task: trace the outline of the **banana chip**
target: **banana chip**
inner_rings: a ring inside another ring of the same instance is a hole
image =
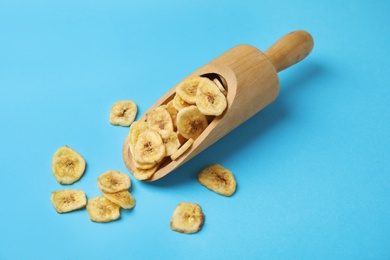
[[[130,179],[128,175],[122,172],[110,170],[103,174],[98,177],[98,188],[105,193],[114,193],[125,190],[129,189],[131,185],[131,183]]]
[[[196,105],[203,115],[208,115],[218,116],[223,113],[227,106],[226,98],[222,92],[219,89],[211,80],[205,78],[198,86],[197,90],[197,94]]]
[[[148,123],[144,121],[136,121],[131,124],[129,134],[129,145],[131,154],[135,153],[134,152],[134,147],[138,138],[139,134],[145,130],[148,129]]]
[[[166,149],[166,156],[169,156],[176,152],[180,146],[180,142],[178,138],[178,133],[176,132],[165,130],[160,132],[161,137]]]
[[[183,100],[180,96],[176,94],[173,99],[172,102],[173,105],[175,109],[179,111],[184,108],[192,105],[188,103]]]
[[[231,171],[218,164],[214,164],[207,167],[198,174],[198,180],[200,184],[213,191],[219,194],[226,196],[231,196],[235,192],[236,188],[236,181]]]
[[[129,100],[125,100],[127,101],[118,101],[114,103],[110,111],[110,115],[109,120],[111,124],[115,125],[126,126],[130,126],[133,122],[136,116],[137,112],[137,106],[134,101]]]
[[[156,108],[156,109],[149,113],[147,117],[148,129],[158,132],[165,130],[173,131],[173,125],[171,116],[168,111],[163,107],[161,106]]]
[[[189,149],[194,142],[195,141],[191,138],[189,139],[174,153],[170,156],[171,160],[174,161],[176,160]]]
[[[136,204],[134,199],[132,195],[126,190],[127,191],[123,191],[115,193],[110,194],[106,193],[103,193],[103,196],[113,203],[114,203],[125,209],[129,209],[133,208]]]
[[[58,213],[64,213],[76,210],[85,207],[87,203],[86,197],[85,193],[81,190],[78,190],[66,189],[64,190],[60,190],[52,192],[51,199],[52,202],[55,209]]]
[[[204,78],[200,77],[194,77],[183,81],[177,85],[176,90],[176,94],[185,102],[189,104],[195,104],[196,102],[197,87]]]
[[[71,184],[79,180],[84,173],[86,165],[84,158],[74,150],[67,146],[63,146],[58,149],[55,153],[52,160],[52,171],[54,176],[59,183],[64,184]]]
[[[133,162],[136,167],[136,168],[146,170],[154,168],[157,164],[158,163],[153,162],[155,163],[139,163],[133,159]]]
[[[173,102],[173,101],[172,99],[171,101],[167,103],[166,108],[170,115],[171,116],[174,130],[178,129],[177,128],[176,120],[178,112],[178,110],[174,107]]]
[[[227,96],[227,92],[221,82],[216,78],[214,79],[213,80],[213,81],[224,96]]]
[[[164,157],[166,153],[164,144],[160,135],[156,131],[150,130],[145,130],[139,135],[138,139],[134,148],[134,152],[133,156],[134,160],[141,164],[146,163],[146,164],[157,163],[161,161]]]
[[[180,110],[177,116],[177,127],[180,134],[187,139],[191,138],[195,140],[206,128],[208,125],[207,119],[205,115],[201,113],[197,107],[195,106],[189,106],[191,107],[182,108],[184,109]]]
[[[156,164],[155,166],[149,169],[143,169],[136,167],[136,168],[133,173],[134,178],[136,178],[138,180],[146,180],[150,178],[157,170],[160,164]]]
[[[95,197],[88,200],[87,209],[90,219],[95,222],[109,222],[120,218],[120,206],[112,202],[103,196],[98,196],[100,197]]]
[[[204,215],[200,206],[197,204],[186,202],[181,202],[175,209],[172,216],[170,224],[171,229],[178,232],[190,234],[198,232],[202,228],[204,221]]]

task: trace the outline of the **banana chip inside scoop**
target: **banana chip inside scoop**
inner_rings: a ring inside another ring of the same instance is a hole
[[[133,157],[135,161],[141,164],[149,164],[158,163],[162,161],[166,154],[165,146],[161,137],[159,133],[155,131],[147,129],[140,133],[134,148],[134,152]]]
[[[173,124],[171,115],[165,107],[160,106],[148,114],[147,121],[148,125],[148,129],[153,130],[159,133],[162,131],[168,130],[169,131],[173,131]]]
[[[225,110],[227,106],[227,101],[225,96],[220,90],[214,82],[208,79],[206,79],[200,83],[197,89],[196,100],[196,105],[203,115],[207,115],[218,116],[222,114]]]
[[[195,106],[190,106],[180,110],[177,116],[177,123],[178,131],[181,135],[187,139],[191,138],[195,140],[207,127],[208,126],[208,122],[206,116],[200,112],[198,108]]]
[[[182,100],[189,104],[195,104],[196,102],[196,97],[198,85],[206,78],[198,77],[194,77],[185,80],[180,83],[176,88],[176,94],[179,95]]]

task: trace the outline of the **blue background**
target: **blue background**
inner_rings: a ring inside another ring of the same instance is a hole
[[[167,259],[186,258],[224,259],[390,259],[390,138],[389,1],[308,1],[304,0],[254,1],[138,1],[36,1],[0,0],[0,152],[1,168],[0,259]],[[139,106],[139,116],[163,94],[190,73],[237,44],[248,43],[264,51],[283,35],[297,29],[304,29],[311,33],[315,41],[315,47],[307,59],[280,74],[281,93],[275,102],[178,170],[157,182],[145,183],[132,179],[131,191],[137,202],[134,210],[123,210],[120,221],[104,224],[90,222],[86,209],[62,215],[56,213],[50,201],[51,191],[70,187],[84,190],[89,198],[100,195],[96,180],[99,175],[110,169],[127,172],[120,151],[129,128],[112,126],[108,121],[110,107],[116,100],[133,99]],[[66,144],[80,152],[86,159],[88,166],[81,180],[70,186],[59,185],[51,174],[51,159],[57,148]],[[237,191],[230,199],[213,193],[197,183],[197,173],[210,163],[220,163],[234,172],[238,185]],[[199,233],[190,236],[170,231],[169,224],[174,207],[183,200],[201,204],[206,217],[205,225]]]

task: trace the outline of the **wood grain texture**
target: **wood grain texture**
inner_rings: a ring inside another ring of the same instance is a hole
[[[268,49],[265,53],[271,61],[275,68],[277,72],[279,72],[297,63],[306,57],[311,51],[313,49],[314,43],[312,36],[307,32],[302,30],[298,30],[290,33],[286,35],[279,40]]]
[[[300,48],[297,38],[302,40],[302,37],[296,37],[290,34],[283,38],[267,51],[268,56],[263,53],[254,47],[249,45],[239,45],[231,49],[191,74],[185,79],[197,76],[201,76],[212,73],[220,75],[226,80],[228,93],[227,98],[228,106],[223,114],[215,118],[203,132],[195,141],[193,145],[180,157],[174,161],[166,159],[149,181],[154,181],[168,174],[207,148],[275,100],[279,91],[279,82],[277,74],[277,69],[292,65],[307,56],[307,48]],[[159,106],[167,103],[174,97],[176,85],[150,108],[139,120],[146,120],[147,114]],[[135,169],[129,150],[129,142],[127,137],[124,143],[123,150],[123,158],[126,166],[132,173]],[[283,52],[282,56],[276,54],[277,50]],[[287,62],[283,63],[283,55],[286,56]],[[286,44],[290,40],[292,40],[292,45]],[[290,50],[284,51],[283,46]],[[306,38],[303,38],[304,42],[307,42]],[[302,35],[299,30],[298,34]],[[275,63],[277,67],[275,70]]]

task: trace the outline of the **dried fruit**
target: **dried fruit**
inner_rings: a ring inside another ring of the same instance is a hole
[[[170,224],[171,229],[178,232],[190,234],[198,232],[202,228],[204,221],[204,215],[201,208],[198,204],[186,202],[181,202],[174,210]]]
[[[207,115],[219,116],[223,113],[227,106],[227,102],[226,98],[222,92],[219,89],[211,80],[208,79],[203,81],[199,85],[197,89],[196,100],[196,105],[202,114]]]
[[[123,101],[118,101],[114,103],[110,111],[110,116],[109,120],[111,124],[115,125],[126,126],[130,126],[133,122],[136,116],[137,112],[137,106],[135,102],[130,100],[127,100]]]
[[[165,146],[160,135],[155,131],[149,129],[142,132],[138,137],[138,139],[134,148],[134,152],[133,157],[135,161],[141,164],[144,163],[148,164],[161,162],[165,155],[166,155]]]
[[[187,139],[193,138],[194,140],[207,128],[208,124],[207,119],[199,110],[196,106],[189,106],[191,107],[182,108],[184,109],[180,110],[177,116],[177,123],[178,131],[181,135]]]
[[[99,189],[105,193],[114,193],[125,190],[129,189],[131,185],[131,183],[130,179],[128,175],[122,172],[110,170],[108,170],[103,174],[98,177],[98,185]]]
[[[153,130],[159,133],[164,130],[173,131],[173,125],[171,116],[167,110],[167,109],[161,106],[159,107],[158,107],[148,114],[147,121],[148,125],[148,129]]]
[[[195,141],[191,138],[187,140],[175,153],[170,156],[171,160],[174,161],[176,160],[190,148],[194,142]]]
[[[86,163],[83,157],[71,148],[67,146],[63,146],[58,149],[55,153],[52,160],[52,171],[54,176],[59,183],[64,184],[71,184],[77,181],[81,178],[85,171]]]
[[[166,156],[169,156],[176,152],[180,146],[180,142],[178,138],[178,133],[176,132],[165,130],[160,132],[161,137],[166,149]]]
[[[81,190],[78,190],[66,189],[64,190],[60,190],[52,192],[51,199],[52,202],[55,209],[58,213],[64,213],[76,210],[85,207],[87,203],[87,201],[85,193]]]
[[[89,215],[91,220],[95,222],[109,222],[120,218],[120,206],[112,202],[103,196],[97,196],[99,197],[95,197],[88,200],[87,209]]]
[[[121,191],[116,193],[108,194],[110,193],[103,193],[103,196],[113,203],[117,204],[118,205],[122,208],[126,209],[130,209],[134,207],[136,203],[132,195],[126,189],[125,191]]]
[[[198,180],[200,184],[213,191],[219,194],[226,196],[231,196],[235,192],[236,188],[236,181],[231,171],[218,164],[214,164],[207,167],[201,171],[198,175]]]
[[[178,84],[176,88],[176,94],[185,102],[189,104],[195,104],[196,102],[197,86],[206,78],[198,77],[194,77],[187,79]]]

